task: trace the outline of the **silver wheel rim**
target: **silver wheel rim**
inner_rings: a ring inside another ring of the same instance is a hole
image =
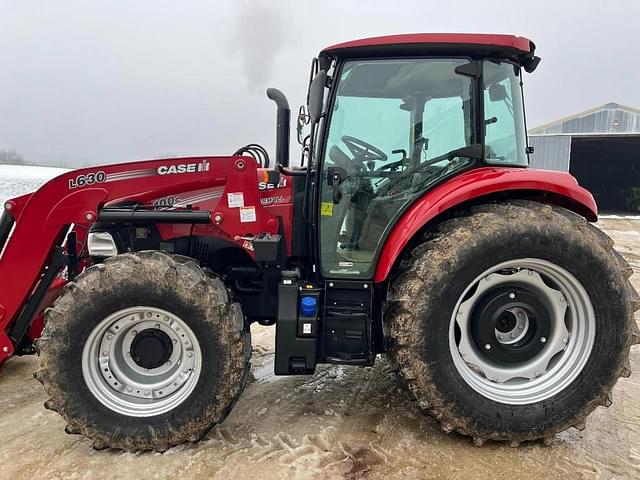
[[[551,397],[566,389],[582,371],[591,353],[595,335],[595,315],[589,296],[583,286],[573,275],[563,268],[546,260],[525,258],[505,262],[488,269],[471,282],[457,301],[451,319],[449,333],[449,345],[454,364],[459,374],[470,387],[485,397],[504,404],[521,405],[535,403]],[[514,305],[506,303],[504,309],[513,315],[512,329],[505,332],[495,329],[495,341],[479,342],[472,332],[478,317],[478,309],[493,292],[507,290],[512,287],[514,291],[508,294]],[[550,327],[549,333],[544,336],[533,330],[534,317],[528,317],[528,309],[518,304],[516,289],[520,292],[530,291],[547,309]],[[526,334],[531,341],[539,342],[540,352],[523,362],[509,363],[500,362],[489,356],[492,349],[498,348],[502,354],[504,348],[515,348]]]
[[[183,320],[174,314],[158,308],[143,306],[137,306],[115,312],[100,322],[91,332],[84,346],[82,357],[82,370],[85,383],[95,398],[112,411],[128,416],[139,417],[155,416],[171,411],[187,399],[197,384],[202,369],[202,353],[196,337],[193,332]],[[132,344],[142,332],[155,332],[164,339],[169,339],[172,345],[170,354],[162,365],[152,368],[144,368],[133,359],[131,353]]]

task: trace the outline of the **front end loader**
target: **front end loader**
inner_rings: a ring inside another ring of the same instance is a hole
[[[368,367],[384,353],[401,383],[446,432],[456,431],[472,438],[477,447],[492,439],[511,443],[548,438],[572,426],[581,429],[597,405],[610,406],[612,388],[620,376],[629,376],[628,351],[640,339],[634,318],[640,299],[628,280],[633,271],[613,247],[613,241],[593,225],[598,211],[592,196],[567,173],[530,169],[522,88],[524,72],[533,72],[539,63],[533,42],[517,36],[473,34],[409,34],[358,40],[327,47],[313,60],[307,101],[297,118],[298,139],[302,147],[301,166],[290,167],[289,140],[290,109],[285,95],[273,88],[266,92],[278,107],[275,165],[264,148],[251,143],[229,156],[164,159],[85,168],[60,175],[32,193],[6,201],[0,224],[0,363],[15,354],[39,353],[37,376],[50,397],[45,406],[65,418],[68,433],[84,434],[97,448],[162,451],[184,442],[198,440],[229,413],[248,380],[251,350],[251,323],[275,326],[275,375],[313,374],[318,363]]]

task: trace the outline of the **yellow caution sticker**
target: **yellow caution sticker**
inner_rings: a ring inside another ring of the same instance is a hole
[[[320,214],[323,216],[332,216],[333,214],[333,202],[321,202],[320,209]]]

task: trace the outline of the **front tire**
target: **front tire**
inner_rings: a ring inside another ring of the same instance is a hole
[[[630,346],[639,339],[633,313],[640,305],[628,279],[632,271],[612,247],[613,241],[582,218],[562,208],[522,201],[474,207],[469,214],[443,222],[404,260],[390,286],[385,319],[391,364],[423,409],[440,421],[442,429],[472,436],[477,446],[489,439],[509,441],[513,446],[524,440],[547,439],[569,427],[584,428],[586,417],[599,405],[611,405],[611,391],[619,376],[630,376],[628,357]]]
[[[223,283],[216,277],[207,274],[192,260],[159,252],[151,251],[118,255],[88,269],[67,286],[52,308],[48,309],[46,328],[37,343],[40,359],[40,370],[35,374],[51,398],[44,405],[65,417],[67,433],[79,433],[93,441],[94,447],[163,451],[177,444],[200,439],[214,425],[225,419],[246,384],[249,370],[250,336],[239,305],[231,300]]]

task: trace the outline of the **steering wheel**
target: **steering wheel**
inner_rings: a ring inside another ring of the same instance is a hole
[[[418,165],[403,171],[401,175],[396,178],[392,178],[389,183],[384,186],[384,190],[382,189],[378,192],[380,196],[385,195],[387,190],[401,189],[399,190],[409,188],[409,184],[413,175],[422,171],[426,171],[432,168],[436,168],[437,170],[441,170],[441,168],[433,167],[434,164],[450,158],[451,152],[449,152],[431,159],[423,162]],[[400,187],[400,186],[403,182],[407,184]]]
[[[342,142],[346,145],[350,152],[354,157],[354,161],[363,162],[378,161],[385,162],[389,157],[380,149],[362,140],[355,137],[345,135],[341,137]]]

